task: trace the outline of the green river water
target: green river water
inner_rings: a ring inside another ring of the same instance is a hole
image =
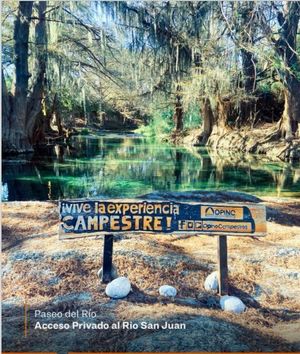
[[[242,191],[257,195],[263,195],[285,197],[300,197],[300,164],[294,164],[267,162],[255,156],[246,159],[242,156],[220,156],[215,152],[210,152],[203,148],[189,150],[185,148],[155,142],[141,136],[134,134],[103,133],[98,135],[73,137],[70,146],[66,147],[58,146],[49,146],[47,151],[39,155],[17,157],[3,160],[2,195],[2,200],[6,201],[37,200],[55,200],[61,198],[84,198],[133,197],[155,191],[225,190],[230,191]]]

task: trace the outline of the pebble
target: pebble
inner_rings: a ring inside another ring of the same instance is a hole
[[[173,287],[169,285],[164,285],[159,288],[159,293],[161,296],[168,297],[175,297],[177,293],[177,292],[176,288]]]
[[[215,271],[213,272],[207,276],[204,283],[204,287],[206,291],[210,291],[217,292],[218,290],[218,273],[219,272]]]
[[[111,298],[118,299],[123,298],[127,296],[131,290],[131,285],[129,280],[125,277],[120,277],[115,279],[106,286],[105,292],[107,296]]]
[[[245,311],[246,307],[244,303],[238,298],[234,296],[230,296],[226,295],[224,296],[222,296],[220,300],[220,305],[222,309],[222,310],[232,312],[238,314],[239,314]]]

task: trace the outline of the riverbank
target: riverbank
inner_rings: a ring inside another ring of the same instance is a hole
[[[208,139],[206,146],[218,152],[241,153],[245,155],[250,154],[257,154],[267,158],[272,161],[300,161],[300,138],[291,141],[287,141],[284,139],[272,139],[272,135],[274,134],[274,125],[270,124],[264,124],[264,125],[254,129],[246,128],[236,129],[228,128],[226,129],[215,126],[214,127],[211,134]],[[187,130],[182,133],[174,133],[167,137],[163,137],[164,140],[167,140],[178,145],[189,146],[197,146],[201,145],[200,139],[202,131],[201,129],[190,129],[192,130]]]
[[[300,324],[298,319],[300,309],[298,300],[300,276],[298,266],[300,250],[300,199],[276,198],[267,197],[260,200],[267,206],[268,236],[258,239],[235,237],[229,238],[230,292],[242,299],[247,306],[247,311],[240,315],[229,314],[221,311],[218,305],[218,297],[204,291],[204,278],[216,268],[216,238],[204,236],[183,237],[164,235],[117,236],[114,247],[114,262],[120,275],[128,276],[132,284],[132,293],[124,300],[109,300],[104,293],[105,286],[98,281],[97,272],[101,265],[103,240],[94,238],[58,241],[58,211],[56,202],[3,202],[3,346],[6,351],[47,351],[83,350],[118,351],[193,351],[291,351],[300,350],[298,334]],[[33,330],[35,309],[51,311],[61,311],[91,309],[97,312],[97,321],[111,322],[122,321],[157,323],[174,323],[185,322],[186,330],[175,331],[135,330],[126,329],[115,331],[49,331]],[[176,286],[179,295],[173,300],[166,300],[159,297],[158,288],[165,283]],[[29,308],[29,319],[28,336],[24,338],[24,300]]]

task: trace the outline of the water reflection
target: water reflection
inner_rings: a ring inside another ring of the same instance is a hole
[[[3,200],[43,200],[65,198],[104,197],[131,197],[153,191],[208,190],[233,190],[249,192],[255,194],[300,197],[300,166],[281,163],[264,162],[260,159],[254,157],[250,159],[235,155],[231,156],[220,156],[214,152],[209,152],[205,149],[196,149],[189,151],[183,148],[176,148],[169,145],[157,144],[137,135],[127,135],[108,134],[100,136],[79,136],[73,138],[71,146],[50,146],[45,153],[22,159],[3,160],[3,181],[2,196]]]

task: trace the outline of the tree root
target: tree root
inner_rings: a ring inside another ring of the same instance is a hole
[[[210,136],[210,134],[208,134],[203,131],[197,136],[196,141],[194,144],[194,146],[205,146]]]
[[[255,153],[257,151],[257,147],[273,141],[275,141],[280,137],[281,133],[280,128],[278,127],[276,127],[274,131],[273,131],[268,135],[262,139],[256,142],[250,147],[248,148],[247,152],[251,153]]]

